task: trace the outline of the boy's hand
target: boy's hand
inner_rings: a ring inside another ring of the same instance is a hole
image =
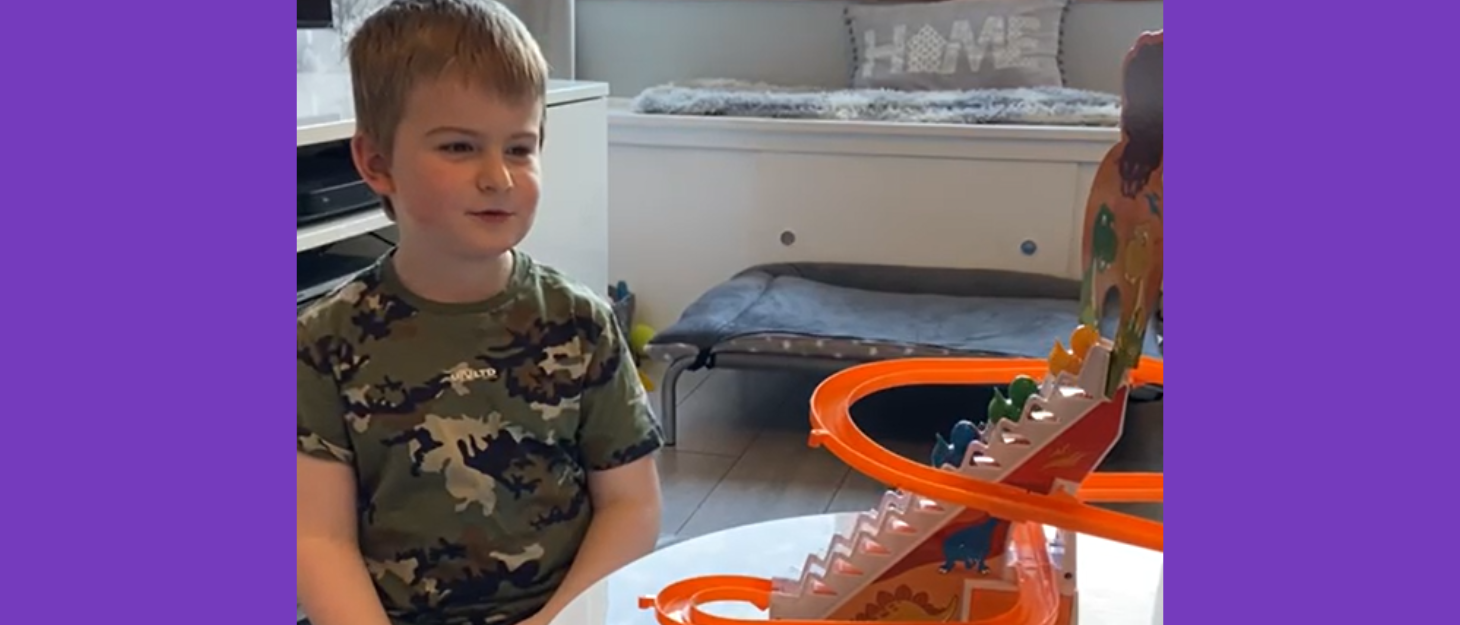
[[[590,471],[588,478],[593,515],[588,531],[563,581],[539,613],[522,622],[528,625],[548,625],[576,598],[604,578],[625,565],[653,551],[662,517],[662,500],[654,455],[649,455],[611,469]],[[602,625],[598,623],[573,623],[570,625]]]

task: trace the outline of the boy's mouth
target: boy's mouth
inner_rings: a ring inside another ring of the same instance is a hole
[[[468,214],[473,217],[486,220],[502,220],[510,217],[514,214],[512,212],[501,210],[490,209],[486,210],[469,212]]]

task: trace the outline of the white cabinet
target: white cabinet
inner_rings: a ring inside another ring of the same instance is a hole
[[[542,154],[542,194],[533,228],[520,248],[537,260],[554,267],[602,294],[610,279],[608,272],[608,204],[607,109],[604,96],[554,104],[547,109],[546,140]]]
[[[612,275],[636,291],[636,318],[650,326],[666,327],[707,290],[752,265],[781,262],[831,262],[1017,271],[1079,279],[1085,203],[1096,168],[1120,134],[1113,128],[925,124],[636,114],[617,107],[610,109]]]

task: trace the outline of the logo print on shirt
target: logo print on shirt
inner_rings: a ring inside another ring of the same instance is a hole
[[[450,372],[448,379],[451,384],[460,384],[479,380],[494,381],[498,379],[500,373],[494,368],[489,367],[485,368],[460,368]]]

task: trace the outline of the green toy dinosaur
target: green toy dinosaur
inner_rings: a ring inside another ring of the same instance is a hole
[[[1007,398],[996,388],[988,408],[988,425],[994,425],[1001,419],[1006,419],[1017,422],[1020,418],[1027,400],[1038,392],[1038,384],[1032,377],[1022,375],[1015,378],[1009,385]]]

